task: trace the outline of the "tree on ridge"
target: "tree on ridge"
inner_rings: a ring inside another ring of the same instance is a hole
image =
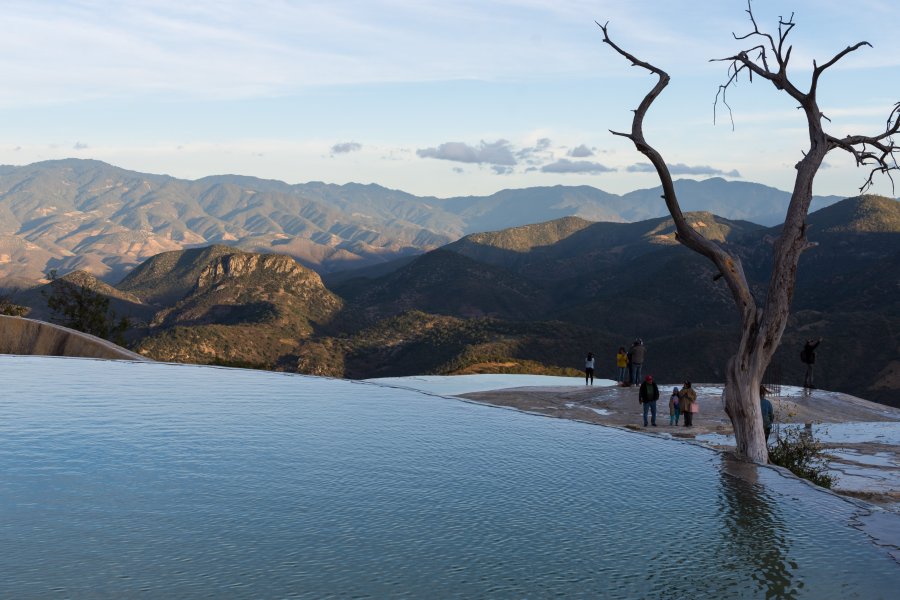
[[[117,320],[115,312],[110,309],[110,301],[108,297],[82,283],[77,283],[57,276],[57,270],[53,269],[46,275],[50,281],[48,290],[42,291],[49,309],[54,313],[54,319],[57,323],[69,328],[112,341],[121,346],[125,346],[124,333],[129,326],[128,318],[123,317]]]
[[[816,95],[821,75],[845,56],[871,44],[863,41],[842,50],[821,66],[814,61],[808,91],[802,91],[787,75],[792,48],[786,41],[795,24],[793,17],[779,19],[777,36],[759,30],[749,0],[747,11],[753,30],[742,36],[734,35],[735,40],[754,44],[732,56],[716,60],[729,62],[727,81],[718,88],[716,103],[725,103],[725,94],[742,73],[763,79],[798,102],[807,122],[809,146],[795,167],[797,173],[781,233],[773,247],[773,267],[764,304],[760,305],[752,294],[739,257],[728,252],[718,244],[705,238],[686,221],[676,195],[671,174],[662,156],[644,137],[643,120],[651,105],[669,83],[669,75],[661,69],[637,58],[613,42],[609,36],[608,23],[601,26],[603,41],[631,63],[656,75],[659,79],[635,110],[630,133],[610,131],[615,135],[629,139],[653,164],[663,189],[663,198],[676,227],[678,241],[713,262],[719,272],[715,277],[724,279],[740,312],[742,332],[737,351],[727,361],[725,394],[726,410],[734,428],[738,457],[758,463],[768,462],[759,401],[759,386],[766,369],[781,340],[788,318],[795,286],[797,266],[802,252],[815,245],[807,239],[806,220],[812,198],[813,180],[829,151],[839,149],[851,153],[858,166],[871,167],[860,192],[868,190],[877,174],[887,175],[893,184],[892,172],[900,169],[897,162],[898,146],[893,137],[900,128],[900,101],[888,113],[884,130],[873,135],[850,135],[838,138],[826,133],[824,122],[829,120],[819,108]]]

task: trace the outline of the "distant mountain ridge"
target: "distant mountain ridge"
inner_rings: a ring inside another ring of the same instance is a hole
[[[325,286],[318,274],[285,255],[244,252],[221,244],[161,253],[138,266],[116,287],[80,271],[62,277],[108,296],[117,314],[132,317],[134,348],[146,356],[167,361],[232,364],[353,378],[434,373],[513,372],[574,373],[587,349],[600,358],[599,371],[611,377],[614,349],[642,336],[649,349],[647,370],[664,381],[722,381],[725,359],[734,349],[738,319],[731,295],[710,262],[675,242],[672,218],[657,218],[634,223],[594,223],[573,216],[558,220],[471,235],[421,255],[349,272],[348,278]],[[862,195],[809,214],[808,239],[815,244],[801,258],[790,322],[771,368],[772,381],[797,384],[803,377],[797,354],[805,339],[824,337],[817,374],[822,387],[896,405],[900,386],[900,349],[896,335],[900,328],[900,202]],[[693,226],[740,257],[754,294],[762,301],[771,269],[771,249],[779,229],[698,212],[685,214]],[[40,288],[16,294],[12,300],[48,314]]]
[[[568,218],[553,222],[469,236],[399,266],[394,273],[357,271],[358,278],[337,282],[332,289],[347,302],[348,312],[367,315],[374,321],[400,317],[412,308],[427,314],[458,318],[476,315],[508,323],[557,323],[558,339],[543,335],[544,350],[524,341],[530,329],[514,334],[500,328],[505,352],[523,359],[547,361],[541,352],[565,339],[584,346],[569,350],[565,363],[577,364],[579,348],[614,348],[640,335],[653,347],[653,373],[666,377],[718,382],[724,378],[724,356],[733,351],[738,319],[731,295],[710,262],[675,242],[671,217],[634,223],[594,223]],[[808,337],[825,337],[819,377],[824,387],[894,404],[900,389],[900,349],[896,336],[900,320],[900,201],[874,196],[860,196],[809,214],[809,241],[816,243],[801,258],[791,320],[772,366],[773,379],[783,383],[799,383],[797,352]],[[762,301],[771,271],[771,248],[779,228],[727,220],[708,213],[686,213],[687,219],[709,238],[715,239],[740,256],[754,294]],[[492,353],[486,340],[480,353]]]
[[[82,269],[108,282],[117,282],[142,261],[162,252],[223,243],[247,251],[285,253],[323,274],[417,255],[470,234],[576,217],[592,221],[633,222],[665,215],[659,188],[639,190],[621,196],[586,186],[559,186],[504,190],[492,195],[450,198],[420,197],[376,185],[311,183],[292,185],[284,182],[232,175],[211,176],[192,181],[125,170],[96,160],[67,159],[20,166],[0,166],[0,282],[38,281],[49,268],[63,273]],[[676,183],[685,211],[707,210],[726,218],[772,224],[787,205],[788,193],[758,184],[713,178],[701,181],[680,180]],[[815,198],[814,207],[832,204],[839,197]]]

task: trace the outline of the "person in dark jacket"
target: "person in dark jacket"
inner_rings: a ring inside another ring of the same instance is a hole
[[[817,340],[808,339],[801,353],[801,359],[804,364],[806,364],[806,371],[804,381],[804,388],[810,389],[814,389],[813,374],[814,367],[816,360],[816,349],[822,341],[822,337]]]
[[[642,368],[646,353],[646,348],[643,344],[642,340],[639,338],[634,341],[630,352],[631,360],[631,382],[635,385],[640,385],[642,374]]]
[[[595,360],[594,356],[592,352],[588,352],[586,356],[585,363],[585,379],[586,385],[593,385],[594,374],[595,366]]]
[[[648,410],[652,415],[651,425],[656,427],[657,406],[657,402],[659,398],[659,390],[651,375],[647,375],[646,379],[641,385],[639,391],[639,402],[643,407],[643,423],[645,427],[648,425]]]
[[[772,403],[766,397],[768,391],[764,386],[760,386],[759,394],[760,398],[760,405],[766,441],[768,443],[769,438],[774,420],[774,409]]]

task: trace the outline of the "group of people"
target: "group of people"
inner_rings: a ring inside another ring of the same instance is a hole
[[[616,357],[616,383],[626,387],[641,383],[642,372],[646,354],[646,348],[641,338],[636,338],[627,352],[624,346],[619,347]],[[818,340],[808,339],[801,353],[801,360],[806,366],[806,371],[804,379],[804,389],[814,389],[813,371],[816,360],[816,350],[823,338],[819,338]],[[585,361],[585,385],[593,385],[594,374],[596,365],[596,360],[592,352],[588,352]]]
[[[642,369],[646,353],[646,349],[641,338],[636,338],[633,343],[631,349],[627,351],[624,346],[619,348],[616,358],[616,383],[624,386],[637,385],[641,380]],[[596,358],[592,352],[588,352],[585,359],[585,385],[593,385],[596,362]]]
[[[628,351],[623,347],[619,348],[616,359],[617,375],[617,383],[624,386],[638,385],[647,351],[641,339],[637,337]],[[694,414],[700,411],[696,393],[690,381],[686,381],[681,388],[673,388],[669,401],[669,426],[678,426],[682,416],[684,427],[692,427]],[[657,426],[657,405],[660,395],[658,386],[651,375],[647,375],[641,383],[638,396],[643,410],[643,426]],[[801,353],[801,360],[807,367],[803,388],[813,389],[813,371],[816,360],[816,349],[823,339],[808,339]],[[775,417],[772,403],[767,398],[768,391],[764,386],[760,386],[759,394],[761,411],[765,435],[767,443],[770,436]],[[592,352],[588,352],[585,361],[585,385],[593,385],[596,360]]]
[[[640,338],[636,338],[627,352],[623,345],[618,350],[616,358],[617,376],[616,380],[618,384],[625,386],[636,385],[640,384],[643,365],[646,355],[646,348]]]
[[[681,389],[674,387],[669,400],[669,426],[678,426],[680,418],[683,416],[684,427],[693,427],[693,415],[700,411],[696,393],[690,381],[686,381]],[[650,417],[649,426],[657,426],[657,405],[660,395],[658,385],[653,380],[652,375],[647,375],[644,381],[640,386],[638,397],[643,409],[643,426],[648,427],[648,412]]]
[[[690,381],[686,381],[681,389],[674,387],[669,399],[669,426],[678,426],[680,419],[683,415],[683,426],[692,428],[694,414],[700,411],[696,393]],[[657,402],[660,396],[658,387],[651,375],[647,375],[639,390],[639,402],[643,408],[643,426],[648,427],[648,412],[650,416],[650,426],[657,426]],[[768,443],[775,418],[774,408],[771,402],[767,397],[768,389],[761,385],[759,389],[760,406],[766,442]]]

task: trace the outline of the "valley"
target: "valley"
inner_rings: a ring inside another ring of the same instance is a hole
[[[647,370],[666,380],[723,381],[725,361],[736,339],[737,318],[730,296],[709,263],[676,243],[671,219],[658,218],[635,222],[593,222],[573,215],[551,221],[471,234],[430,251],[358,269],[321,274],[284,254],[250,252],[222,244],[161,252],[140,263],[114,286],[81,269],[61,276],[110,298],[110,309],[129,319],[128,344],[135,352],[156,360],[251,367],[357,379],[417,374],[502,373],[578,374],[586,350],[598,355],[598,376],[613,377],[615,350],[641,336],[648,348]],[[818,244],[802,257],[792,317],[768,377],[786,384],[800,384],[804,368],[796,357],[806,338],[824,338],[816,373],[819,386],[896,406],[900,397],[900,363],[895,332],[900,330],[900,305],[896,296],[900,257],[900,212],[897,201],[872,195],[838,201],[809,215],[810,238]],[[688,215],[693,225],[740,256],[753,288],[761,297],[767,284],[771,247],[779,229],[698,211]],[[53,319],[46,305],[46,287],[6,288],[15,303],[31,307],[30,318]]]

